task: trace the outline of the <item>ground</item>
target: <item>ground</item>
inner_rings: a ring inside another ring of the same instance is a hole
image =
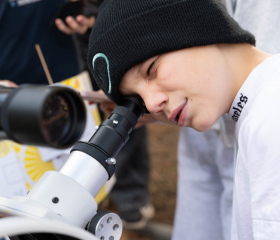
[[[178,127],[161,124],[150,124],[148,127],[148,132],[149,148],[151,160],[151,171],[150,190],[151,200],[155,207],[156,212],[155,215],[154,220],[161,223],[172,225],[173,223],[176,199],[177,166],[177,146],[179,130]],[[121,240],[158,240],[158,238],[133,232],[124,231]]]

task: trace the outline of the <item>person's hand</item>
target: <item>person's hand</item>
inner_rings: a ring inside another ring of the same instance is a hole
[[[114,103],[110,101],[111,102],[107,101],[109,102],[103,102],[99,104],[99,106],[100,110],[104,113],[104,117],[107,118],[108,118],[114,109],[117,105]]]
[[[150,114],[144,114],[140,119],[136,125],[135,128],[138,128],[142,126],[147,124],[156,122],[157,120]]]
[[[19,86],[15,83],[9,80],[0,80],[0,85],[6,87],[17,87]]]
[[[84,34],[90,28],[92,28],[95,22],[95,18],[96,17],[92,16],[88,18],[83,15],[78,15],[74,20],[74,18],[70,16],[66,17],[65,22],[66,20],[67,25],[60,19],[59,18],[55,19],[55,23],[58,29],[62,32],[68,35],[76,33],[80,34]]]

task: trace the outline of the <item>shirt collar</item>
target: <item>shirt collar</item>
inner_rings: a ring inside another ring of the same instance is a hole
[[[254,98],[254,97],[257,92],[267,80],[269,78],[265,69],[270,69],[274,68],[272,62],[276,59],[280,60],[280,54],[278,54],[271,57],[270,57],[265,60],[255,68],[253,70],[249,75],[239,90],[231,106],[230,110],[228,114],[231,119],[237,122],[238,122],[239,118],[244,110],[245,106],[248,107],[251,103]]]

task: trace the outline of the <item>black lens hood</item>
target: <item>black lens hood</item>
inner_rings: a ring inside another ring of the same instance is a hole
[[[2,129],[5,131],[9,138],[19,143],[31,145],[46,146],[62,149],[70,147],[78,141],[84,130],[86,122],[86,111],[84,103],[79,94],[73,89],[59,85],[53,85],[49,86],[45,85],[24,85],[12,90],[2,104],[1,115],[1,119]],[[66,102],[69,109],[69,124],[68,131],[63,133],[63,136],[58,136],[58,139],[52,140],[46,135],[46,128],[43,124],[44,107],[48,101],[51,102],[54,95],[59,96]]]

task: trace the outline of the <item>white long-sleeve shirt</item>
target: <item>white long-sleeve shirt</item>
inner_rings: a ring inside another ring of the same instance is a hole
[[[238,150],[236,163],[234,189],[232,240],[280,240],[280,53],[267,59],[253,70],[240,89],[231,107],[229,114],[233,119],[237,121],[235,134],[238,146]]]

